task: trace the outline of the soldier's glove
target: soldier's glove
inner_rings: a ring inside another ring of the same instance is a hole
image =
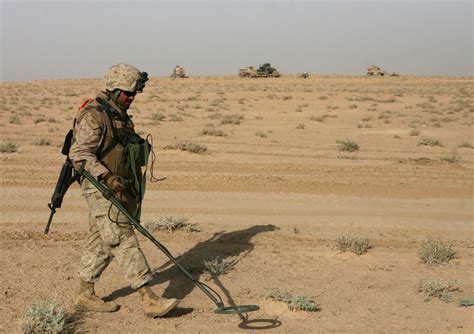
[[[103,178],[106,185],[106,186],[114,192],[120,192],[126,189],[126,182],[124,181],[122,177],[109,173]]]

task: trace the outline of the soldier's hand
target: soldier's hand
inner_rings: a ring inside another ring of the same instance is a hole
[[[104,177],[104,182],[107,186],[110,189],[114,192],[120,192],[126,189],[126,185],[122,177],[116,175],[108,174]]]

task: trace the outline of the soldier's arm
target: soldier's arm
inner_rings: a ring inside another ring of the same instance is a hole
[[[69,157],[73,160],[74,168],[79,168],[82,162],[86,161],[85,169],[92,175],[96,177],[104,177],[109,171],[99,160],[96,154],[96,152],[101,140],[105,126],[101,125],[91,114],[87,114],[75,125],[75,140],[71,148]]]

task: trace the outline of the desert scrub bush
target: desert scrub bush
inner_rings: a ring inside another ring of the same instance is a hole
[[[321,100],[326,100],[329,98],[327,96],[323,95],[321,96],[319,96],[318,99]]]
[[[458,306],[463,307],[467,307],[474,306],[474,298],[466,297],[461,297],[458,302]]]
[[[298,125],[297,123],[296,129],[301,129],[299,130],[305,129],[305,124],[303,123],[299,123]]]
[[[351,104],[350,106],[349,104],[349,109],[355,109],[359,107],[355,104]]]
[[[474,149],[474,146],[470,143],[466,141],[462,142],[458,147],[459,148],[467,148]]]
[[[48,146],[52,145],[52,143],[51,139],[47,138],[34,138],[36,139],[32,140],[31,144],[37,146]]]
[[[169,116],[169,121],[174,122],[181,122],[185,119],[179,115],[174,113],[170,115]]]
[[[56,297],[50,297],[49,299],[35,302],[29,307],[25,311],[20,323],[20,328],[22,332],[26,334],[49,333],[59,333],[63,331],[65,326],[66,316],[65,308],[57,301]]]
[[[258,137],[265,138],[267,138],[267,134],[263,131],[258,131],[254,134]]]
[[[9,123],[12,124],[21,125],[22,123],[20,119],[17,115],[14,115],[9,118]]]
[[[425,301],[429,301],[433,298],[438,298],[447,303],[452,302],[452,296],[449,292],[459,291],[461,282],[454,280],[446,283],[441,280],[435,279],[426,279],[419,282],[417,287],[419,292],[424,293],[425,297]]]
[[[339,236],[336,240],[336,244],[334,248],[342,252],[350,251],[358,255],[361,255],[368,251],[371,247],[370,240],[366,237],[362,236],[358,236],[352,237],[348,235]]]
[[[206,128],[201,131],[201,135],[212,136],[224,137],[228,135],[220,129],[210,128]]]
[[[357,151],[360,149],[359,144],[349,139],[345,139],[347,140],[336,140],[336,143],[339,151],[343,151],[352,152]]]
[[[58,121],[53,117],[48,117],[47,120],[48,123],[55,123]]]
[[[35,125],[39,123],[47,121],[45,120],[47,119],[43,116],[39,116],[37,117],[33,120],[33,121]]]
[[[441,157],[440,159],[441,161],[453,164],[459,164],[462,160],[461,156],[460,156],[456,154],[449,154],[451,155],[446,155]]]
[[[362,120],[363,122],[367,122],[371,120],[373,118],[370,116],[366,117],[365,116]]]
[[[166,150],[178,150],[187,151],[192,153],[201,154],[207,152],[207,147],[204,145],[197,143],[196,143],[189,141],[182,141],[184,142],[179,142],[175,144],[169,145],[167,145],[163,148]]]
[[[12,153],[17,151],[19,146],[11,142],[7,141],[6,142],[0,143],[0,153]]]
[[[437,139],[428,137],[423,137],[418,144],[418,146],[436,146],[443,147],[443,146],[442,142]]]
[[[313,115],[308,119],[311,121],[323,122],[325,121],[325,117],[321,116],[317,116]]]
[[[236,262],[237,261],[223,259],[219,257],[216,258],[208,261],[206,260],[205,259],[203,263],[204,267],[204,273],[205,273],[211,276],[215,277],[226,274],[227,273],[235,266]]]
[[[362,123],[358,123],[357,128],[370,128],[373,126],[369,123],[366,122]]]
[[[151,116],[151,119],[154,121],[162,121],[165,117],[165,115],[163,113],[159,112],[153,112]]]
[[[188,223],[188,218],[181,216],[173,217],[175,216],[163,216],[158,221],[150,222],[145,223],[144,226],[148,231],[152,232],[161,231],[165,231],[171,233],[177,230],[182,230],[186,232],[197,232],[200,230],[193,224]]]
[[[445,242],[431,237],[427,237],[426,239],[422,241],[419,251],[419,255],[422,262],[429,265],[445,263],[455,258],[457,251],[453,248],[454,243],[453,241]]]
[[[271,289],[269,293],[267,294],[267,298],[273,299],[273,300],[285,302],[287,306],[290,311],[311,311],[309,312],[319,311],[320,309],[319,305],[314,302],[310,297],[302,295],[300,296],[294,296],[289,292],[285,290]]]
[[[420,130],[418,129],[413,129],[409,131],[409,136],[418,136],[420,134]]]
[[[221,120],[221,124],[233,124],[237,125],[241,123],[241,122],[244,118],[244,115],[234,114],[232,115],[227,115],[223,116]]]

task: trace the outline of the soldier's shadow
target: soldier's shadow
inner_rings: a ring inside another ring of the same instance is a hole
[[[254,246],[251,242],[252,237],[259,233],[273,231],[278,228],[273,225],[258,225],[246,229],[224,233],[224,232],[215,233],[212,237],[205,241],[197,243],[196,245],[176,258],[178,262],[190,272],[198,280],[202,273],[203,265],[204,261],[211,261],[217,258],[232,260],[234,265],[253,250]],[[170,261],[169,261],[156,270],[150,285],[161,284],[169,280],[169,284],[161,295],[166,298],[175,298],[182,299],[186,297],[195,287],[194,283],[189,279]],[[104,299],[108,301],[131,294],[135,291],[129,287],[125,287],[115,291]]]

